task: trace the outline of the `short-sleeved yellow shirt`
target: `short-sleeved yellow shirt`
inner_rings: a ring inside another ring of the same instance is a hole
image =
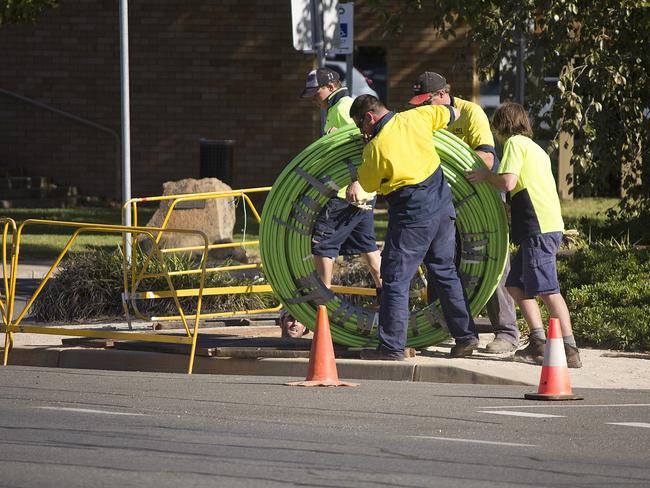
[[[511,192],[512,236],[514,242],[518,243],[525,237],[552,232],[562,232],[564,228],[559,199],[554,178],[552,172],[550,159],[547,153],[531,139],[522,135],[516,135],[511,137],[505,142],[503,156],[499,170],[501,174],[507,173],[517,175],[517,183]]]
[[[467,143],[472,149],[476,149],[482,146],[495,146],[493,134],[491,132],[489,119],[481,107],[475,103],[455,97],[453,99],[453,106],[459,109],[460,115],[447,130]]]
[[[385,195],[405,186],[421,183],[434,173],[441,163],[433,142],[432,132],[445,127],[449,124],[451,116],[450,107],[428,105],[395,114],[369,143],[365,147],[363,153],[363,161],[358,170],[358,180],[365,191],[378,191]]]

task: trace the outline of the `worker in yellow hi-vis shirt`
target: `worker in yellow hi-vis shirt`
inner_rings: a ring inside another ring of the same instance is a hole
[[[318,274],[327,288],[331,287],[334,260],[339,255],[360,255],[367,264],[377,289],[381,290],[380,265],[380,253],[376,244],[373,210],[376,199],[375,192],[365,192],[357,182],[353,182],[348,186],[341,188],[336,197],[329,200],[323,208],[315,221],[312,239],[312,252]],[[301,95],[302,98],[310,98],[317,107],[328,110],[324,132],[328,133],[353,122],[348,113],[353,100],[348,94],[347,88],[341,86],[339,74],[335,71],[328,68],[318,68],[307,75],[306,85]],[[349,204],[346,198],[347,194],[354,195],[354,205]]]
[[[465,293],[455,263],[455,213],[450,189],[443,174],[432,136],[433,131],[448,126],[459,114],[457,109],[447,106],[425,106],[397,114],[389,110],[374,96],[362,95],[353,102],[349,113],[367,141],[357,179],[365,191],[377,191],[385,196],[389,204],[389,222],[381,261],[382,291],[379,316],[378,349],[364,349],[361,354],[362,359],[403,360],[407,334],[409,309],[408,304],[410,283],[420,264],[424,262],[430,281],[434,284],[448,329],[457,342],[450,352],[451,357],[470,356],[478,346],[478,338]]]
[[[560,319],[567,365],[570,369],[582,367],[579,351],[574,338],[569,310],[560,290],[557,274],[557,253],[562,242],[564,226],[556,184],[552,172],[550,159],[546,151],[532,140],[533,131],[524,108],[518,103],[506,102],[495,111],[492,124],[497,138],[504,146],[502,164],[497,175],[485,169],[468,171],[467,178],[474,183],[486,181],[496,188],[510,193],[512,212],[512,241],[520,246],[512,261],[512,268],[506,279],[506,287],[519,306],[530,330],[528,347],[515,352],[514,360],[541,365],[545,359],[545,334],[539,306],[536,297],[540,297],[548,309],[549,316]]]
[[[434,72],[423,72],[413,84],[413,97],[409,100],[409,104],[414,106],[431,105],[448,105],[458,108],[460,115],[447,129],[468,144],[483,161],[487,169],[497,174],[499,167],[499,161],[496,154],[494,140],[487,115],[479,105],[451,95],[450,86],[442,75]],[[508,255],[502,277],[494,293],[488,302],[486,308],[495,336],[494,340],[486,345],[485,352],[496,354],[510,352],[517,350],[520,334],[516,321],[515,305],[505,286],[505,281],[510,269],[510,259]]]

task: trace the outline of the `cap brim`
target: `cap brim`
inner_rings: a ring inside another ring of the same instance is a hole
[[[418,106],[423,104],[427,102],[432,95],[432,93],[431,92],[427,92],[413,97],[408,101],[409,104]]]
[[[310,88],[305,88],[300,96],[302,98],[309,98],[313,97],[316,92],[318,91],[319,87],[308,87]]]

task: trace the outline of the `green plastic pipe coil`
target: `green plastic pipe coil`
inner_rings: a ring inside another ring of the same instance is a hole
[[[275,181],[263,208],[260,231],[260,249],[264,272],[276,295],[290,313],[313,331],[318,304],[326,304],[333,341],[339,344],[358,347],[376,344],[377,310],[352,304],[344,295],[336,295],[326,288],[318,277],[311,252],[311,234],[314,221],[323,205],[356,175],[356,167],[360,165],[363,145],[358,129],[351,124],[319,139],[305,149],[290,162]],[[442,163],[444,173],[451,187],[457,214],[457,227],[460,253],[459,270],[468,295],[471,311],[475,315],[481,311],[496,288],[504,269],[508,244],[508,225],[500,194],[485,182],[474,186],[465,179],[464,170],[482,166],[481,160],[464,142],[445,130],[433,133],[433,139]],[[407,346],[416,348],[425,347],[445,340],[449,336],[437,301],[410,314]]]

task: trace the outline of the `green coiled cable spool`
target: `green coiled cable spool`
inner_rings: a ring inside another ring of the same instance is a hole
[[[363,143],[358,129],[351,124],[319,139],[305,149],[288,164],[274,183],[263,208],[260,231],[260,249],[264,272],[276,295],[290,313],[308,327],[314,329],[318,304],[326,304],[333,342],[343,345],[356,347],[376,345],[377,309],[357,305],[344,295],[335,294],[326,288],[317,275],[311,251],[311,234],[314,221],[324,204],[342,187],[350,183],[361,161]],[[465,179],[465,169],[482,167],[482,161],[465,143],[444,129],[433,133],[433,139],[442,162],[443,171],[451,187],[457,214],[459,270],[468,295],[471,311],[475,315],[481,311],[493,293],[502,275],[508,249],[508,224],[500,194],[485,182],[474,186]],[[441,322],[442,314],[437,301],[410,313],[407,343],[409,347],[421,348],[441,342],[449,336]]]

